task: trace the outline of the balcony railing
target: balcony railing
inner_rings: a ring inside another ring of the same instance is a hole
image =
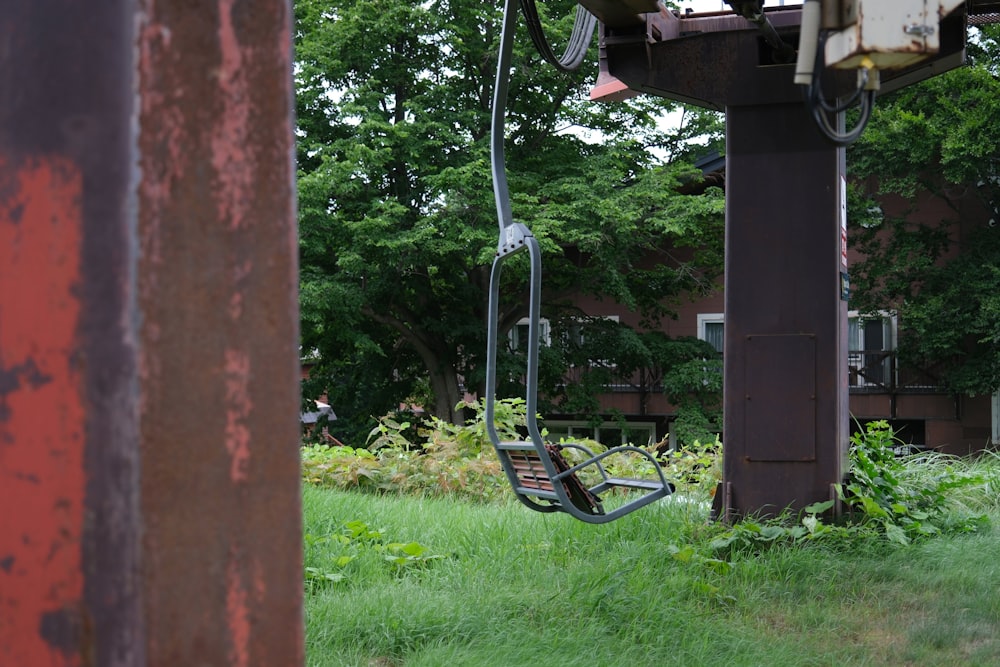
[[[923,369],[899,364],[896,351],[876,350],[851,350],[848,354],[848,382],[851,393],[893,394],[904,393],[939,393],[944,391],[936,369]],[[659,377],[652,377],[646,373],[637,372],[630,377],[616,377],[604,387],[608,393],[659,392],[663,390]],[[572,368],[566,373],[564,381],[568,383],[580,382],[580,375],[588,369]]]
[[[853,350],[848,353],[849,386],[851,393],[936,393],[942,391],[942,384],[934,369],[925,369],[899,364],[896,351],[878,350]]]

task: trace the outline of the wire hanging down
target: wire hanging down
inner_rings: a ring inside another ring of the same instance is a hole
[[[562,56],[557,57],[546,37],[539,17],[535,0],[520,0],[519,3],[526,22],[529,34],[538,51],[546,61],[562,71],[572,71],[578,69],[582,63],[589,45],[592,39],[596,25],[596,17],[580,5],[577,5],[573,30],[568,44]]]
[[[844,101],[838,104],[828,102],[823,93],[819,74],[824,66],[823,55],[826,35],[821,33],[818,43],[815,68],[811,82],[805,90],[806,103],[823,134],[839,146],[849,145],[858,139],[868,123],[874,106],[879,74],[873,64],[858,68],[858,83],[854,92]],[[832,124],[829,114],[838,115],[856,104],[859,104],[860,116],[854,127],[848,131],[841,131]]]
[[[821,87],[821,75],[825,67],[824,55],[827,33],[821,30],[821,9],[819,0],[806,0],[803,5],[800,42],[794,82],[804,86],[804,99],[820,130],[826,137],[839,146],[846,146],[858,139],[869,121],[875,101],[876,92],[879,86],[879,73],[870,59],[864,59],[858,71],[858,83],[854,92],[844,101],[831,103],[826,99]],[[860,118],[850,131],[842,131],[836,127],[837,116],[856,104],[860,106]]]

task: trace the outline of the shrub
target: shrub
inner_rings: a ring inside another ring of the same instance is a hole
[[[465,425],[454,425],[432,417],[416,428],[409,422],[385,416],[369,434],[367,450],[341,446],[311,445],[303,447],[303,480],[313,485],[342,489],[354,489],[384,493],[404,493],[436,496],[451,495],[478,501],[494,501],[511,498],[508,482],[487,435],[483,401],[468,405],[476,414]],[[687,487],[693,490],[700,481],[716,475],[721,444],[705,447],[697,446],[673,455],[669,462],[671,472],[683,476]],[[523,437],[518,434],[526,423],[524,399],[506,399],[497,403],[495,413],[497,428],[501,438],[509,440]],[[655,474],[648,460],[634,453],[623,453],[604,462],[612,476],[633,477],[649,477]],[[598,453],[606,449],[597,442],[587,440],[580,443]],[[579,454],[570,448],[566,454],[571,460]],[[714,481],[708,487],[714,489]]]
[[[959,491],[970,488],[983,489],[988,480],[958,457],[932,452],[899,457],[894,453],[900,444],[888,423],[884,420],[868,423],[865,432],[852,435],[850,453],[851,469],[845,484],[838,486],[838,494],[863,523],[872,523],[881,529],[889,540],[903,544],[909,543],[912,539],[945,531],[972,531],[985,521],[985,515],[973,512],[961,502]]]

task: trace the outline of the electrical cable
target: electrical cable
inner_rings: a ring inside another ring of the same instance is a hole
[[[513,225],[508,182],[506,177],[504,143],[506,105],[508,93],[514,34],[516,29],[517,14],[513,4],[518,3],[525,17],[532,40],[544,59],[563,71],[571,71],[578,68],[582,62],[593,36],[596,25],[596,17],[578,4],[573,30],[565,53],[560,57],[556,57],[544,34],[534,0],[505,0],[497,69],[491,112],[491,169],[499,224],[501,232]]]
[[[866,91],[860,105],[861,115],[854,128],[847,132],[841,132],[832,126],[829,118],[823,110],[817,106],[811,105],[813,116],[825,136],[838,146],[845,146],[849,145],[858,139],[864,130],[870,118],[873,106],[875,91]]]
[[[557,57],[546,37],[539,17],[535,0],[520,0],[519,4],[526,21],[529,34],[536,48],[545,60],[561,71],[573,71],[579,68],[582,63],[588,47],[592,39],[597,22],[596,17],[582,6],[577,4],[574,24],[570,39],[565,51],[562,56]]]
[[[857,87],[850,97],[839,104],[830,104],[822,94],[821,91],[817,93],[815,99],[824,110],[830,113],[838,113],[843,112],[856,104],[861,96],[864,92],[869,80],[869,70],[862,68],[860,70],[860,79]]]
[[[818,40],[814,64],[809,83],[804,90],[805,101],[820,130],[826,137],[839,146],[849,145],[858,139],[869,121],[875,101],[878,71],[874,71],[876,79],[872,82],[871,75],[873,67],[867,66],[861,67],[858,85],[855,90],[847,100],[838,104],[828,102],[822,92],[821,74],[825,66],[824,56],[827,33],[820,33]],[[837,114],[842,113],[855,104],[859,103],[860,115],[859,120],[850,131],[842,132],[832,125],[828,113]]]

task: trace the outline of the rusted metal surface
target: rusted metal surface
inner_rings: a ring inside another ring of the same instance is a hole
[[[795,103],[802,99],[802,89],[790,84],[795,64],[779,64],[774,61],[773,49],[766,45],[756,26],[740,16],[730,13],[678,15],[661,12],[645,14],[647,25],[643,30],[617,30],[601,28],[602,66],[604,82],[618,80],[630,89],[722,111],[729,105]],[[941,51],[937,56],[908,67],[882,72],[882,95],[959,66],[964,62],[966,35],[966,13],[960,9],[941,21]],[[795,45],[801,20],[801,6],[772,8],[765,12],[780,36]],[[825,90],[854,90],[857,76],[852,71],[829,74]],[[620,86],[612,92],[620,98],[628,95]]]
[[[72,292],[81,277],[79,253],[83,226],[80,206],[82,179],[76,164],[56,156],[13,156],[6,149],[0,163],[0,408],[0,536],[0,664],[79,664],[78,639],[85,607],[82,543],[85,505],[85,411],[81,372],[72,362],[82,305]]]
[[[656,0],[581,0],[580,4],[587,9],[605,25],[618,26],[635,26],[645,23],[642,14],[659,11],[659,6]]]
[[[830,485],[840,480],[846,462],[848,381],[846,302],[840,300],[842,250],[839,217],[844,168],[843,153],[821,137],[803,103],[801,89],[792,83],[794,65],[775,63],[772,50],[749,21],[732,14],[678,16],[648,13],[644,29],[601,28],[601,87],[594,96],[626,97],[631,89],[727,112],[726,317],[725,370],[725,480],[720,495],[721,517],[799,507],[830,498]],[[941,54],[925,63],[883,74],[882,94],[959,66],[964,59],[966,14],[963,8],[941,21]],[[795,42],[801,17],[800,7],[767,12],[779,35]],[[834,73],[824,83],[825,91],[852,90],[856,85],[854,74]]]
[[[298,395],[295,235],[293,204],[290,8],[288,1],[203,4],[195,11],[118,1],[14,0],[0,16],[0,507],[0,666],[155,665],[294,665],[303,662],[297,433]]]
[[[141,3],[139,74],[139,237],[138,305],[142,313],[140,368],[144,546],[143,581],[150,665],[292,666],[302,662],[302,586],[298,451],[297,244],[294,217],[290,4],[287,0],[214,0],[197,6],[148,0]]]
[[[839,298],[842,265],[840,216],[843,181],[843,151],[824,140],[801,104],[728,108],[727,117],[726,323],[724,400],[725,438],[724,478],[730,483],[732,509],[737,515],[756,511],[777,512],[789,506],[795,509],[830,498],[832,484],[841,481],[848,437],[847,336],[847,302]]]
[[[793,102],[801,99],[801,92],[790,85],[793,65],[765,67],[769,50],[762,47],[756,26],[740,16],[731,14],[682,17],[647,15],[647,21],[657,29],[647,31],[655,40],[640,35],[630,39],[608,30],[603,33],[609,73],[635,90],[720,110],[731,104]],[[797,8],[767,13],[780,35],[797,29],[802,11]]]
[[[94,5],[51,0],[6,2],[0,16],[0,236],[0,508],[0,665],[130,665],[143,663],[138,592],[139,531],[134,323],[128,316],[135,257],[129,215],[132,27],[130,3],[110,1]]]

